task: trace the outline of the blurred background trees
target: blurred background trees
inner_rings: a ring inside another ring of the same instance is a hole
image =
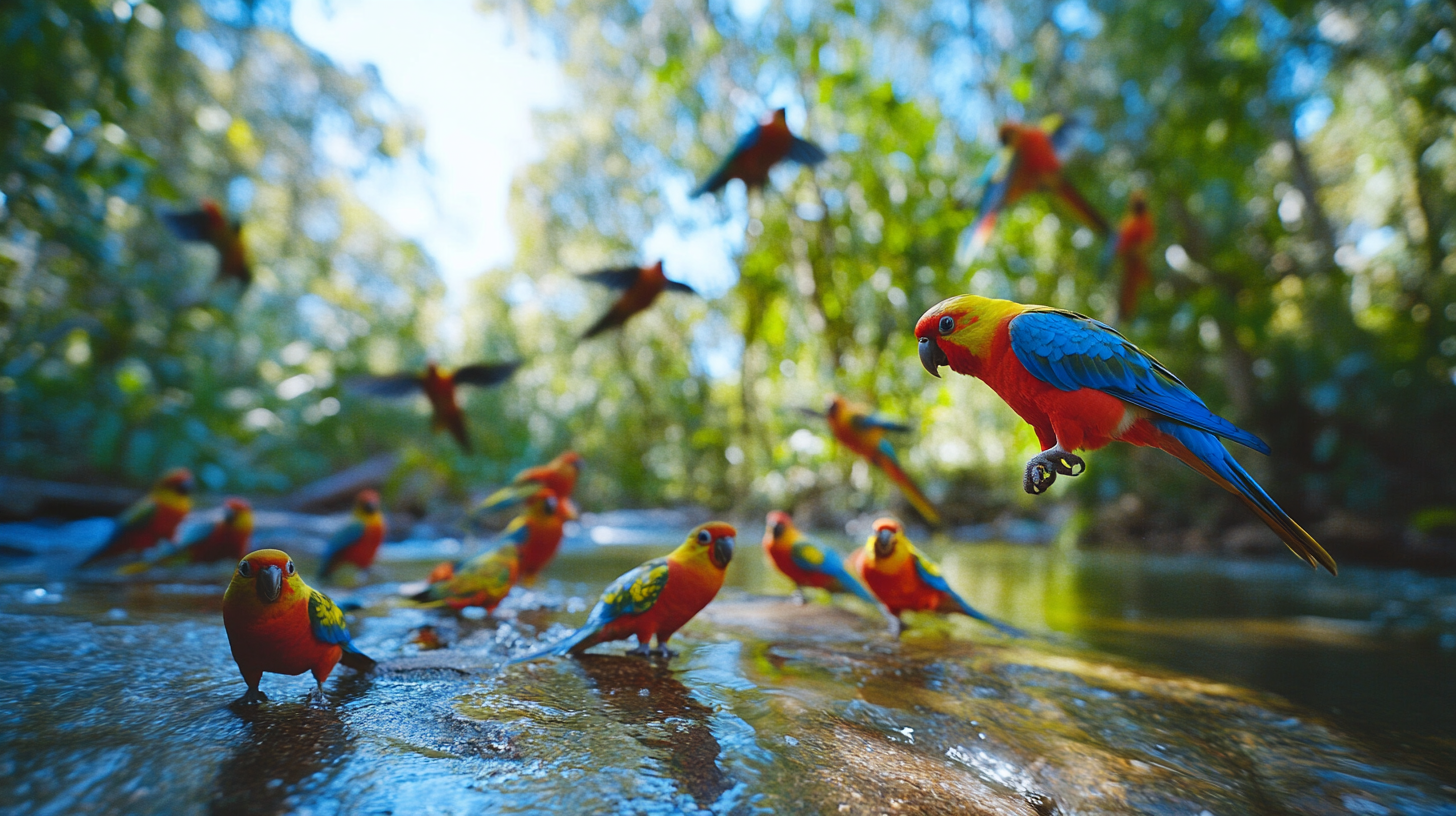
[[[283,4],[17,2],[0,12],[1,192],[0,442],[6,471],[76,479],[144,481],[167,463],[193,464],[214,490],[281,490],[381,450],[404,450],[398,486],[433,501],[452,500],[519,465],[572,445],[587,456],[586,506],[691,502],[746,511],[787,504],[832,518],[898,503],[895,492],[792,410],[842,392],[919,426],[900,446],[908,467],[957,522],[1045,511],[1055,503],[1019,495],[1019,473],[1035,437],[978,382],[930,379],[917,364],[911,328],[925,307],[964,290],[1110,316],[1117,280],[1099,274],[1100,241],[1040,196],[1006,212],[989,250],[969,265],[955,261],[1001,121],[1067,112],[1090,123],[1068,173],[1114,221],[1134,188],[1147,189],[1158,226],[1153,289],[1124,331],[1180,375],[1216,409],[1269,440],[1275,456],[1240,455],[1283,504],[1343,554],[1388,555],[1394,529],[1416,545],[1456,529],[1456,474],[1441,465],[1456,443],[1456,87],[1452,54],[1456,9],[1444,2],[880,2],[488,3],[549,42],[572,87],[568,105],[539,119],[545,158],[517,177],[511,213],[520,251],[510,269],[484,270],[464,312],[464,361],[522,355],[532,361],[509,386],[470,397],[480,456],[460,457],[407,409],[359,402],[337,388],[343,373],[417,364],[433,348],[443,290],[421,250],[397,238],[351,194],[351,171],[413,149],[418,130],[370,77],[342,74],[288,33]],[[1236,504],[1167,456],[1116,447],[1095,455],[1088,475],[1058,490],[1081,506],[1090,536],[1177,546],[1271,546]],[[832,154],[815,172],[781,168],[764,196],[688,200],[687,193],[756,119],[783,105],[794,128]],[[702,300],[670,295],[616,336],[575,342],[609,295],[572,279],[593,267],[641,260],[652,237],[708,248],[666,271],[710,295]],[[212,256],[167,238],[156,213],[217,197],[246,218],[259,281],[244,295],[209,284]]]

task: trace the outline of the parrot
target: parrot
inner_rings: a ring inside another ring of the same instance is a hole
[[[880,518],[873,523],[873,531],[865,546],[851,554],[846,565],[851,573],[858,575],[897,619],[904,611],[934,611],[944,613],[961,613],[987,624],[1010,636],[1020,637],[1025,634],[1009,625],[996,620],[975,609],[949,586],[939,567],[918,551],[905,535],[899,522],[891,518]]]
[[[327,544],[320,578],[326,581],[342,563],[352,563],[362,570],[367,569],[371,566],[387,531],[378,491],[366,488],[357,495],[353,511],[353,520],[334,534]]]
[[[584,274],[582,278],[623,292],[619,299],[582,335],[582,339],[588,339],[610,329],[622,326],[633,316],[647,309],[664,290],[696,295],[695,290],[685,284],[665,278],[663,264],[660,259],[655,264],[645,267],[626,267],[606,269]]]
[[[410,596],[410,600],[429,606],[447,606],[457,611],[472,606],[482,607],[491,614],[516,583],[520,573],[520,557],[517,545],[508,541],[452,568],[448,575],[441,575],[438,566],[431,576],[432,582],[425,590]]]
[[[252,274],[245,246],[242,240],[242,223],[237,220],[228,221],[217,202],[208,199],[202,201],[198,210],[187,212],[162,214],[163,221],[174,235],[185,241],[208,243],[220,253],[217,280],[229,278],[238,280],[245,290],[252,282]]]
[[[514,659],[510,663],[521,663],[547,656],[581,652],[598,643],[624,639],[635,634],[638,646],[629,653],[640,656],[658,655],[671,658],[676,653],[666,647],[672,635],[713,600],[723,583],[726,569],[732,557],[736,534],[735,527],[716,520],[696,527],[679,547],[665,557],[650,560],[619,577],[608,586],[590,613],[584,626],[563,640],[543,650]],[[656,649],[648,649],[654,634],[657,639]]]
[[[1081,219],[1101,235],[1110,233],[1110,224],[1077,190],[1063,174],[1060,153],[1068,149],[1078,125],[1071,121],[1062,121],[1049,136],[1043,128],[1016,122],[1003,122],[998,133],[999,140],[1005,148],[978,205],[976,218],[962,237],[965,248],[960,254],[964,263],[974,259],[988,243],[1001,210],[1016,203],[1023,195],[1038,191],[1052,192],[1062,198]],[[1048,117],[1053,122],[1061,117]]]
[[[723,163],[713,174],[691,193],[692,198],[721,190],[732,179],[742,179],[750,190],[761,187],[766,183],[770,169],[784,158],[811,167],[824,161],[827,157],[825,151],[813,143],[793,135],[788,128],[785,109],[779,108],[773,112],[771,118],[756,126],[743,136]]]
[[[573,451],[565,451],[546,464],[525,469],[514,477],[511,484],[493,493],[478,505],[471,515],[477,516],[494,512],[517,505],[535,494],[540,487],[546,487],[552,490],[565,505],[566,518],[571,521],[579,517],[578,509],[571,498],[583,461],[581,455]]]
[[[188,469],[179,467],[169,471],[153,487],[149,493],[126,510],[117,519],[117,525],[104,545],[82,562],[82,567],[101,560],[131,553],[148,551],[164,539],[171,539],[181,521],[191,509],[191,493],[194,488],[194,478]]]
[[[538,488],[526,504],[526,512],[512,520],[498,538],[500,542],[515,546],[519,562],[519,583],[529,587],[534,584],[536,577],[553,560],[562,539],[564,523],[568,517],[565,503],[550,488]],[[459,563],[445,562],[434,567],[428,579],[432,585],[449,580],[456,574]],[[517,583],[517,577],[512,577],[512,583]]]
[[[1148,210],[1146,194],[1139,189],[1130,196],[1128,213],[1120,224],[1116,240],[1109,242],[1103,258],[1102,267],[1104,271],[1112,266],[1113,260],[1121,260],[1123,268],[1123,276],[1120,283],[1118,320],[1127,321],[1135,315],[1141,291],[1152,282],[1147,256],[1155,237],[1155,228]]]
[[[208,563],[240,559],[247,552],[254,526],[252,507],[246,500],[236,497],[225,500],[223,518],[214,524],[200,525],[188,531],[176,543],[162,544],[147,551],[144,560],[123,568],[122,572],[128,574],[140,573],[154,566]]]
[[[772,511],[767,516],[765,534],[762,542],[765,553],[771,563],[795,584],[795,597],[798,602],[803,603],[802,587],[822,588],[831,593],[850,593],[878,609],[889,619],[898,625],[898,621],[860,580],[846,570],[842,558],[834,550],[819,546],[802,538],[789,515],[781,511]]]
[[[802,413],[827,420],[832,433],[841,444],[883,471],[900,489],[910,503],[930,525],[937,526],[942,522],[939,513],[915,482],[901,467],[894,449],[885,436],[887,432],[909,432],[908,426],[890,421],[872,412],[866,407],[849,402],[841,396],[834,394],[824,414],[804,407],[800,409]]]
[[[1211,412],[1204,402],[1163,365],[1106,324],[1073,312],[964,294],[942,301],[922,315],[915,328],[922,365],[937,378],[942,365],[964,375],[979,377],[1035,430],[1043,451],[1027,463],[1022,484],[1026,493],[1041,494],[1061,475],[1076,476],[1085,471],[1085,462],[1072,451],[1099,449],[1114,440],[1164,450],[1242,500],[1298,556],[1314,567],[1323,566],[1333,575],[1338,567],[1328,553],[1279,507],[1218,440],[1220,436],[1268,455],[1271,449],[1261,439]]]
[[[427,363],[424,374],[402,373],[384,376],[351,378],[346,384],[349,389],[359,393],[382,397],[404,397],[421,390],[429,400],[433,409],[432,430],[447,429],[466,453],[472,453],[472,448],[466,428],[464,415],[457,402],[456,391],[458,385],[472,385],[482,387],[497,385],[508,379],[521,365],[520,361],[471,364],[449,372],[440,368],[434,361]]]
[[[317,683],[317,698],[323,700],[323,684],[338,662],[363,673],[377,664],[352,643],[341,609],[325,594],[309,587],[297,573],[294,563],[286,553],[275,549],[261,549],[247,555],[238,564],[223,598],[223,619],[233,657],[249,689],[234,703],[253,704],[268,699],[258,688],[263,672],[295,675],[311,670]]]

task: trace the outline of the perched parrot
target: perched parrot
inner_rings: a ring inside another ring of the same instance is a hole
[[[781,108],[774,111],[770,119],[756,126],[743,136],[720,167],[690,195],[696,197],[721,190],[732,179],[742,179],[750,190],[764,185],[773,166],[786,159],[811,167],[828,158],[822,148],[791,133],[786,122],[785,109]]]
[[[1060,154],[1070,147],[1072,135],[1078,126],[1070,121],[1064,121],[1049,135],[1037,126],[1013,122],[1004,123],[999,130],[999,140],[1005,149],[983,193],[975,219],[964,235],[965,248],[959,254],[963,263],[974,259],[988,243],[1000,211],[1014,204],[1026,194],[1039,191],[1053,192],[1065,201],[1079,218],[1103,236],[1110,232],[1110,224],[1077,190],[1063,174]]]
[[[571,498],[583,461],[581,455],[573,451],[565,451],[546,464],[525,469],[514,477],[511,484],[493,493],[478,505],[472,514],[476,516],[499,511],[520,504],[532,496],[542,487],[549,488],[564,502],[567,520],[576,519],[579,515],[577,508]]]
[[[458,610],[473,606],[483,607],[488,613],[495,609],[516,583],[520,573],[520,558],[517,544],[507,542],[453,567],[448,574],[438,578],[439,566],[431,576],[433,582],[424,590],[409,597],[411,601],[430,606],[445,606]]]
[[[1109,269],[1114,260],[1120,260],[1124,269],[1120,285],[1118,319],[1124,321],[1129,320],[1135,315],[1140,294],[1150,284],[1152,279],[1147,257],[1155,238],[1155,228],[1149,212],[1145,193],[1140,190],[1133,192],[1130,198],[1128,213],[1120,224],[1116,240],[1109,243],[1103,259],[1103,270]]]
[[[130,574],[143,572],[153,566],[210,563],[239,560],[247,552],[254,525],[252,507],[245,499],[230,498],[225,501],[222,520],[212,524],[200,525],[188,531],[176,543],[162,544],[147,551],[144,560],[123,568],[122,572]]]
[[[1321,565],[1336,574],[1336,563],[1311,536],[1293,521],[1229,453],[1217,437],[1226,438],[1266,454],[1271,451],[1261,439],[1216,415],[1172,373],[1109,326],[1074,312],[968,295],[947,299],[923,314],[916,327],[921,364],[936,377],[943,364],[964,375],[979,377],[1034,429],[1044,450],[1026,464],[1023,489],[1035,495],[1046,491],[1058,474],[1076,476],[1085,470],[1085,462],[1072,451],[1098,449],[1114,440],[1165,450],[1239,498],[1281,537],[1294,553],[1313,566]]]
[[[203,200],[199,210],[180,213],[164,213],[161,217],[170,230],[179,238],[185,241],[203,242],[213,246],[219,253],[218,279],[231,278],[238,280],[244,289],[252,282],[252,274],[245,247],[242,240],[242,223],[236,220],[229,221],[223,214],[219,205],[214,200]]]
[[[859,576],[896,618],[906,611],[934,611],[944,613],[960,613],[988,624],[1009,635],[1020,637],[1023,633],[976,610],[949,586],[938,566],[918,551],[905,535],[899,522],[889,518],[881,518],[874,522],[872,534],[864,547],[851,554],[846,565],[850,571]]]
[[[645,267],[625,267],[600,270],[582,275],[583,279],[622,291],[622,296],[583,334],[582,339],[588,339],[610,329],[622,326],[632,317],[648,308],[664,290],[696,295],[695,290],[684,284],[665,278],[663,264],[659,259],[655,264]]]
[[[176,468],[166,473],[153,487],[148,495],[139,500],[118,517],[116,527],[104,545],[82,562],[82,566],[113,557],[150,550],[163,540],[169,540],[175,535],[178,525],[191,509],[191,493],[194,487],[193,475],[185,468]]]
[[[899,463],[894,448],[886,437],[886,432],[909,432],[908,426],[890,421],[872,412],[867,408],[850,402],[836,394],[823,414],[803,407],[800,411],[807,415],[826,419],[835,438],[844,446],[883,471],[900,489],[910,503],[930,525],[937,526],[942,522],[937,510]]]
[[[371,566],[387,531],[378,492],[367,488],[357,495],[353,512],[353,520],[333,535],[327,544],[320,577],[326,581],[340,565],[350,562],[363,571]]]
[[[795,596],[799,603],[803,601],[802,587],[822,588],[831,593],[849,593],[872,605],[892,620],[896,620],[860,579],[848,572],[839,554],[831,549],[817,545],[802,538],[789,515],[781,511],[772,511],[767,515],[765,535],[762,542],[765,553],[772,564],[795,584]]]
[[[464,415],[456,399],[457,386],[470,385],[485,387],[500,384],[509,378],[521,364],[519,360],[500,363],[484,363],[468,365],[451,372],[443,371],[433,362],[428,362],[424,374],[403,373],[385,376],[352,378],[346,383],[349,389],[359,393],[382,397],[405,397],[422,390],[430,402],[433,410],[432,430],[446,429],[454,436],[463,451],[470,453],[472,449],[466,428]]]
[[[297,573],[293,562],[286,553],[272,548],[252,552],[240,561],[223,598],[223,619],[234,659],[249,689],[236,703],[252,704],[268,699],[258,688],[263,672],[291,675],[311,671],[318,685],[317,695],[322,700],[324,683],[338,662],[363,673],[376,664],[353,645],[341,610],[327,595],[309,587]]]
[[[519,560],[519,583],[528,586],[533,585],[537,576],[553,560],[562,539],[564,523],[568,517],[565,503],[549,488],[539,487],[526,504],[525,512],[513,519],[497,540],[515,547]],[[447,581],[455,575],[459,563],[445,562],[435,567],[428,579],[432,585]],[[517,577],[512,577],[512,583],[517,583]]]
[[[516,664],[546,656],[580,652],[596,644],[636,636],[638,647],[629,653],[644,656],[655,654],[670,658],[674,653],[666,645],[672,635],[713,600],[723,583],[726,569],[732,557],[736,531],[731,525],[721,522],[709,522],[694,529],[681,546],[665,557],[651,560],[624,574],[609,585],[589,614],[586,624],[570,636],[548,648],[511,661]],[[648,649],[654,635],[657,639],[657,649]]]

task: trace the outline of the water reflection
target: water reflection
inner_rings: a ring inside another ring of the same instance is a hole
[[[353,738],[332,703],[327,707],[315,707],[300,703],[275,703],[237,707],[238,716],[247,724],[238,746],[218,768],[215,794],[208,811],[215,814],[275,814],[296,810],[298,797],[306,787],[324,787],[350,751]]]
[[[722,748],[709,727],[713,710],[692,697],[687,687],[675,678],[666,663],[625,656],[587,654],[577,658],[578,663],[597,691],[610,716],[631,729],[635,738],[661,762],[673,780],[699,804],[705,807],[716,800],[734,784],[717,764]]]

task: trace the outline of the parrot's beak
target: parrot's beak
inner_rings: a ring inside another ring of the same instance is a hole
[[[887,529],[881,529],[876,534],[874,544],[874,551],[877,558],[887,558],[894,552],[895,542],[895,534],[893,530]]]
[[[731,536],[715,538],[710,557],[715,566],[721,569],[726,569],[732,558],[735,539]]]
[[[935,377],[940,378],[938,370],[941,365],[949,365],[948,358],[938,344],[931,337],[920,337],[919,342],[919,357],[925,369]]]
[[[256,579],[257,592],[262,600],[266,603],[271,603],[277,601],[281,594],[283,579],[283,569],[275,565],[269,565],[260,569]]]
[[[776,540],[781,539],[784,535],[786,531],[786,525],[782,522],[777,522],[772,529],[772,537]]]

